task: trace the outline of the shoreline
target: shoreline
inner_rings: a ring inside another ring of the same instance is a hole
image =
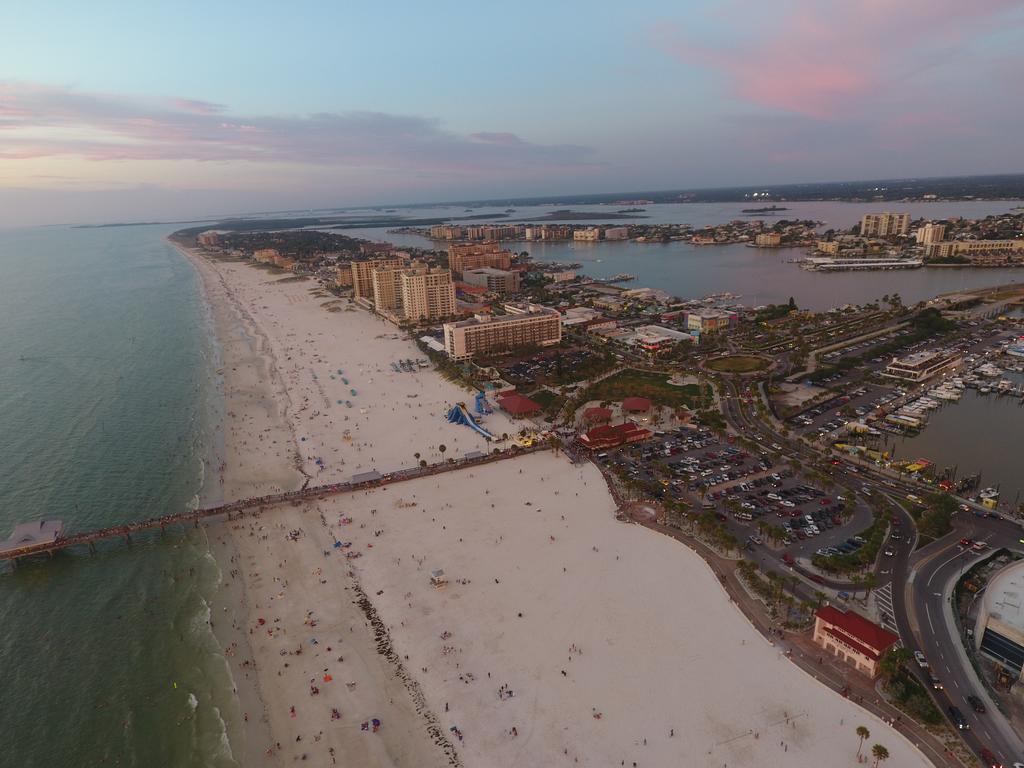
[[[248,609],[237,614],[257,666],[254,670],[281,762],[311,758],[316,765],[446,765],[605,764],[614,758],[645,765],[678,764],[703,753],[705,762],[732,766],[853,764],[853,753],[838,758],[833,744],[837,723],[863,721],[883,739],[900,765],[923,765],[923,756],[879,720],[821,686],[778,654],[725,594],[701,556],[649,531],[614,520],[614,504],[596,468],[540,453],[507,461],[284,507],[227,524]],[[422,455],[432,461],[482,448],[478,436],[441,418],[445,404],[465,395],[434,372],[392,373],[387,361],[416,354],[409,340],[378,319],[320,291],[314,281],[286,281],[242,263],[204,264],[236,302],[240,316],[260,325],[251,336],[260,354],[235,367],[225,362],[225,390],[240,406],[227,406],[225,482],[244,484],[248,474],[290,466],[327,483],[374,468],[389,472]],[[431,586],[429,574],[440,567],[449,575],[446,587]],[[505,416],[491,414],[488,429],[514,433],[519,425],[491,426]],[[350,388],[353,407],[340,406]]]
[[[260,574],[276,563],[281,571],[291,570],[283,549],[293,542],[286,533],[309,525],[307,507],[278,510],[264,521],[259,515],[206,526],[211,550],[224,576],[211,605],[213,629],[234,677],[239,710],[232,731],[232,745],[241,765],[277,765],[317,751],[329,738],[324,729],[310,735],[302,721],[280,705],[288,700],[305,719],[297,688],[329,688],[311,685],[316,672],[292,673],[296,656],[310,656],[329,664],[323,652],[289,642],[288,648],[267,648],[286,635],[319,623],[308,615],[276,618],[270,631],[264,617],[285,594],[292,575],[266,578]],[[213,328],[222,354],[224,409],[224,470],[207,481],[219,488],[224,501],[280,490],[294,490],[309,482],[318,465],[303,454],[297,419],[309,408],[308,397],[295,402],[285,382],[290,355],[275,349],[275,343],[256,322],[220,269],[204,257],[171,242],[196,268],[214,320]],[[364,754],[361,764],[390,765],[432,764],[414,757],[435,746],[442,746],[437,765],[458,765],[458,758],[439,729],[421,733],[420,722],[431,717],[427,708],[407,700],[416,692],[415,678],[407,674],[406,690],[398,691],[387,681],[402,676],[400,664],[379,654],[380,635],[356,597],[336,603],[332,624],[340,631],[347,627],[348,637],[337,636],[349,649],[338,657],[355,680],[333,688],[340,693],[323,712],[349,713],[354,706],[380,713],[389,726],[386,736],[368,751],[361,731],[350,721],[329,740],[332,753],[323,754],[317,764],[327,764],[331,758]],[[358,594],[358,580],[349,572],[339,574],[342,594]],[[249,271],[259,281],[277,277]],[[276,673],[282,656],[290,659]],[[326,589],[329,579],[321,578],[318,585]],[[280,532],[277,543],[270,531]]]

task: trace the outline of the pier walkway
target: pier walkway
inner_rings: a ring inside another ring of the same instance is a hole
[[[254,509],[260,509],[287,503],[297,504],[326,496],[353,492],[487,464],[544,450],[552,450],[550,444],[537,444],[529,447],[518,447],[488,454],[471,454],[458,459],[450,459],[442,463],[400,470],[384,474],[370,472],[355,476],[349,481],[324,485],[308,486],[298,490],[244,499],[210,508],[192,510],[63,536],[50,540],[38,541],[18,547],[0,550],[0,561],[7,561],[14,565],[22,558],[41,554],[51,554],[74,546],[88,546],[91,551],[95,551],[95,542],[108,539],[124,539],[130,543],[133,534],[190,523],[197,527],[202,520],[223,517],[228,519]]]

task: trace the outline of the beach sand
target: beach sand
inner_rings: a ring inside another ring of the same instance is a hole
[[[751,627],[697,555],[669,538],[614,519],[614,504],[597,469],[548,452],[271,511],[210,529],[214,538],[229,533],[234,550],[224,566],[226,578],[243,586],[238,609],[227,612],[246,642],[232,657],[235,679],[255,681],[243,711],[264,713],[274,751],[278,765],[306,760],[320,765],[373,766],[670,765],[719,766],[857,766],[855,726],[866,725],[891,754],[890,767],[930,764],[893,729],[805,675]],[[223,486],[226,499],[340,479],[372,468],[383,472],[413,465],[416,451],[429,461],[474,450],[487,450],[487,444],[469,429],[443,421],[444,406],[467,396],[434,372],[393,373],[389,361],[421,355],[390,326],[360,310],[329,312],[313,281],[290,281],[241,263],[199,264],[210,302],[235,312],[244,328],[235,358],[225,344],[226,456]],[[517,426],[494,413],[485,424],[495,432],[514,432]],[[429,572],[440,567],[448,577],[447,587],[432,587]],[[378,732],[360,727],[375,717],[383,724]]]

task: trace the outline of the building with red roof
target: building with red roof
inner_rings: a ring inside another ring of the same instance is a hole
[[[832,606],[823,606],[816,613],[814,634],[813,638],[815,643],[854,666],[857,670],[873,678],[879,674],[879,661],[885,653],[899,641],[898,636],[852,611],[844,611]]]
[[[643,441],[651,437],[651,432],[631,422],[626,422],[622,424],[598,426],[577,438],[578,442],[581,446],[590,450],[600,450]]]
[[[645,413],[651,410],[652,404],[651,400],[641,397],[628,397],[623,400],[622,407],[624,411],[632,413]]]
[[[583,421],[588,424],[605,424],[609,422],[613,415],[611,409],[602,407],[592,407],[586,409],[583,413]]]
[[[539,414],[542,410],[542,406],[534,401],[514,391],[499,394],[497,402],[500,408],[514,418],[522,418],[533,415]]]

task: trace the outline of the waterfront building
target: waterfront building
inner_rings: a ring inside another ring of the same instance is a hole
[[[946,226],[943,224],[938,224],[930,222],[917,229],[915,233],[915,238],[919,244],[927,246],[941,242],[945,236]]]
[[[402,270],[400,278],[401,304],[401,318],[413,322],[432,321],[453,316],[457,313],[455,291],[451,271],[443,268],[430,268],[419,267]]]
[[[612,241],[627,240],[629,236],[629,231],[627,227],[623,226],[624,227],[610,227],[605,229],[604,234],[604,239],[607,241]]]
[[[755,245],[759,247],[778,247],[781,243],[781,234],[775,232],[759,233],[755,237]]]
[[[543,225],[541,228],[541,240],[568,240],[573,238],[573,228],[567,225]]]
[[[374,296],[373,287],[373,274],[375,270],[385,268],[395,268],[404,266],[406,262],[405,257],[382,258],[352,262],[351,266],[354,294],[355,298],[361,298],[373,300]]]
[[[487,354],[505,352],[520,347],[536,345],[545,347],[561,342],[561,318],[558,312],[533,305],[528,305],[534,308],[529,311],[512,313],[500,316],[478,315],[471,319],[444,324],[445,349],[450,358],[457,360],[469,359],[475,354]]]
[[[596,242],[600,240],[600,230],[596,227],[589,227],[589,228],[573,230],[573,240],[575,241]]]
[[[882,374],[888,377],[916,383],[924,381],[951,370],[960,364],[961,357],[949,353],[936,350],[926,350],[901,358],[893,358]]]
[[[457,225],[435,225],[430,228],[430,238],[436,240],[460,240],[466,237],[465,228]]]
[[[1020,679],[1024,670],[1024,604],[1019,597],[1024,591],[1024,562],[1018,562],[1005,567],[990,579],[980,601],[981,605],[975,622],[974,641],[976,649],[983,655],[1010,670]]]
[[[197,241],[199,245],[206,247],[213,247],[218,245],[219,241],[219,233],[215,230],[208,230],[201,233],[197,237]]]
[[[862,217],[860,227],[860,235],[866,237],[880,237],[903,236],[907,235],[909,231],[910,217],[909,213],[888,213],[866,214]]]
[[[957,255],[963,255],[973,257],[981,255],[1003,255],[1024,254],[1024,239],[1014,239],[1012,240],[977,240],[949,241],[932,244],[927,247],[926,252],[929,257],[942,258]]]
[[[508,251],[502,249],[500,243],[493,241],[479,243],[467,243],[453,244],[449,246],[449,267],[454,275],[460,276],[465,270],[489,267],[502,270],[508,270],[511,266],[512,254]]]
[[[484,287],[490,292],[501,294],[518,293],[520,289],[520,274],[516,271],[502,270],[489,267],[484,267],[476,269],[467,269],[462,272],[462,281],[470,285]]]
[[[551,271],[543,272],[544,277],[553,281],[556,283],[567,282],[571,282],[575,280],[577,276],[576,272],[572,270],[562,270],[558,271]]]
[[[836,240],[832,240],[828,241],[818,241],[816,244],[816,250],[822,253],[830,255],[838,255],[840,248],[840,242]]]
[[[900,640],[898,636],[852,611],[843,611],[833,606],[825,605],[816,611],[813,641],[827,651],[843,659],[857,670],[873,678],[879,674],[879,663],[883,655]]]

